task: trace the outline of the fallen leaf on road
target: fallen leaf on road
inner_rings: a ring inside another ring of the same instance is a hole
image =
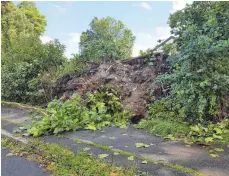
[[[12,153],[8,153],[6,156],[6,157],[13,156],[15,155]]]
[[[82,150],[85,151],[89,151],[91,149],[88,147],[86,147]]]
[[[112,153],[115,155],[119,155],[119,153],[117,152]]]
[[[142,148],[140,147],[147,148],[150,146],[150,145],[142,143],[135,143],[135,146],[138,148]]]
[[[224,149],[220,148],[215,148],[214,150],[218,152],[224,152]]]
[[[210,153],[210,156],[214,158],[219,157],[219,155],[212,153]]]
[[[145,160],[141,162],[141,164],[145,164],[149,163]]]
[[[115,140],[117,138],[113,136],[114,137],[109,137],[109,139]]]
[[[134,160],[134,156],[131,156],[127,158],[129,161],[133,161]]]
[[[102,159],[106,158],[110,155],[106,154],[101,154],[97,156],[101,159]]]

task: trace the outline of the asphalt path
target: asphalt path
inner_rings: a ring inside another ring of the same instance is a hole
[[[1,149],[1,175],[4,176],[49,176],[50,174],[44,172],[43,168],[38,166],[40,165],[39,164],[35,162],[29,161],[22,157],[18,156],[7,156],[8,153],[10,153],[10,150],[6,149]]]

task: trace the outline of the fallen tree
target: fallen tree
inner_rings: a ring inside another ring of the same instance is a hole
[[[57,96],[59,98],[63,97],[66,99],[70,98],[73,93],[77,93],[83,95],[88,92],[93,92],[98,89],[103,85],[109,85],[113,89],[119,92],[120,98],[123,104],[125,109],[129,109],[136,114],[133,118],[133,122],[137,122],[146,116],[146,108],[148,101],[149,103],[148,89],[155,89],[156,85],[152,85],[152,80],[159,74],[170,71],[168,65],[166,61],[167,55],[161,52],[162,53],[154,53],[153,56],[155,60],[151,66],[147,65],[147,62],[144,61],[145,56],[130,59],[126,60],[117,61],[107,58],[98,63],[93,63],[90,69],[79,73],[71,74],[67,74],[60,78],[53,86],[53,96]]]

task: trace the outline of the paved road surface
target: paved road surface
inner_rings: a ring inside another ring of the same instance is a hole
[[[44,172],[43,169],[44,168],[40,168],[38,163],[33,162],[29,161],[22,157],[16,156],[10,156],[6,157],[6,155],[11,151],[7,149],[1,149],[1,176],[48,176],[49,174]]]
[[[110,127],[94,132],[87,130],[83,130],[72,132],[63,133],[64,136],[68,138],[77,138],[90,141],[109,146],[113,146],[115,148],[134,153],[156,160],[160,160],[166,163],[179,164],[196,170],[211,176],[229,176],[229,148],[225,146],[216,146],[220,148],[224,148],[225,152],[219,153],[220,158],[213,158],[209,156],[209,151],[198,145],[193,145],[188,149],[183,142],[169,142],[165,141],[161,138],[137,129],[130,127],[127,130],[114,127]],[[174,170],[157,165],[146,164],[142,164],[138,161],[136,161],[139,170],[148,172],[155,176],[177,176],[190,175],[185,173],[180,173]],[[29,123],[31,119],[30,119],[27,111],[13,108],[2,107],[2,118],[15,122],[24,123]],[[78,144],[68,139],[63,138],[59,138],[55,136],[46,136],[39,138],[47,142],[53,142],[65,147],[69,147],[75,152],[88,146],[82,144]],[[107,160],[109,163],[114,161],[122,165],[130,165],[130,161],[121,155],[115,156],[111,155]],[[2,122],[2,128],[11,133],[16,126],[13,124]],[[154,144],[148,148],[136,148],[134,144],[138,142],[149,144]],[[97,155],[108,152],[90,146],[91,152]]]

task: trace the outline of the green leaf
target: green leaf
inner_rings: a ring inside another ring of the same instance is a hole
[[[145,160],[141,162],[141,164],[145,164],[149,163]]]
[[[100,158],[98,159],[103,159],[108,157],[110,155],[106,154],[101,154],[97,156]]]
[[[121,124],[119,127],[123,129],[127,129],[127,125],[125,124]]]
[[[112,153],[115,155],[119,155],[119,153],[117,152]]]
[[[138,148],[142,148],[140,147],[147,148],[150,146],[150,145],[142,143],[135,143],[135,146]]]
[[[210,153],[210,156],[214,158],[219,157],[219,155],[212,153]]]
[[[221,136],[213,134],[213,138],[222,140],[224,138]]]
[[[200,132],[200,128],[196,125],[194,126],[189,127],[191,128],[191,131],[198,132]]]
[[[97,130],[96,126],[94,124],[90,124],[84,129],[87,129],[95,131]]]
[[[176,138],[171,134],[167,135],[165,138],[164,136],[165,139],[174,140]]]
[[[91,149],[88,147],[86,147],[82,150],[85,151],[89,151]]]
[[[219,128],[214,128],[214,129],[216,132],[216,134],[222,134],[222,130]]]
[[[214,138],[212,137],[207,137],[206,139],[205,137],[205,142],[210,143],[208,142],[213,142]]]
[[[215,148],[214,150],[218,152],[224,152],[224,149],[220,148]]]
[[[127,158],[129,161],[133,161],[134,160],[134,156],[131,156]]]

